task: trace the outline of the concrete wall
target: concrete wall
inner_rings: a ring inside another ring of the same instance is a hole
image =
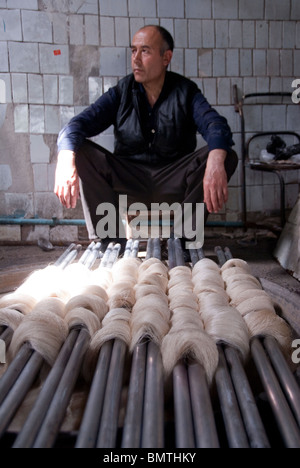
[[[130,40],[138,28],[146,24],[159,24],[167,28],[174,36],[176,47],[171,69],[193,79],[200,87],[212,105],[227,117],[233,131],[236,149],[240,157],[240,124],[233,107],[232,87],[236,83],[240,92],[271,91],[291,91],[292,80],[300,77],[300,0],[64,0],[0,0],[0,215],[22,214],[28,217],[37,216],[45,218],[64,217],[83,218],[81,208],[68,212],[63,209],[53,193],[57,133],[68,120],[83,109],[130,71]],[[248,115],[249,130],[254,132],[257,122],[262,129],[299,129],[299,107],[291,102],[287,105],[278,104],[275,109],[261,104],[252,107]],[[276,179],[271,175],[252,173],[247,176],[250,212],[263,213],[279,209],[279,192]],[[240,166],[230,184],[229,201],[224,212],[210,219],[234,221],[241,219]],[[34,229],[13,227],[1,228],[0,238],[33,240],[42,234],[49,235],[49,228],[43,227]],[[287,174],[287,206],[293,207],[299,190],[300,175]],[[77,236],[77,228],[51,229],[51,240]],[[95,140],[110,150],[113,146],[113,135],[111,128]]]

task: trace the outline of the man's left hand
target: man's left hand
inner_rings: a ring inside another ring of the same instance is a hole
[[[215,149],[210,152],[208,157],[206,169],[203,182],[204,194],[204,203],[206,203],[208,211],[211,213],[216,213],[220,211],[228,199],[228,189],[227,176],[224,164],[226,158],[227,152],[224,150]]]

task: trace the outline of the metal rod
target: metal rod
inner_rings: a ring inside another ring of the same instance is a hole
[[[122,448],[140,448],[142,429],[143,410],[145,382],[146,368],[147,346],[147,342],[143,342],[136,345],[133,353],[131,373],[129,386],[128,399],[122,439]]]
[[[254,338],[251,343],[251,350],[260,378],[265,390],[279,429],[285,443],[288,448],[300,448],[300,430],[295,420],[287,403],[271,365],[266,355],[262,345],[258,338]]]
[[[77,245],[65,258],[61,263],[60,266],[61,269],[64,269],[74,261],[78,255],[82,247],[81,245]]]
[[[132,247],[131,254],[130,256],[133,258],[137,258],[138,257],[140,241],[139,240],[135,240]]]
[[[113,345],[113,339],[103,344],[101,348],[90,391],[83,418],[76,443],[76,448],[95,448],[99,429],[99,423],[102,414],[107,380]]]
[[[101,242],[99,242],[95,244],[85,262],[87,269],[91,269],[99,257],[99,252],[101,248]]]
[[[31,448],[50,405],[66,366],[76,341],[80,330],[73,329],[68,336],[57,358],[53,367],[50,372],[34,405],[26,421],[18,435],[12,448]]]
[[[282,388],[295,415],[298,424],[300,427],[300,390],[295,378],[290,369],[281,351],[277,342],[274,337],[269,336],[263,339],[264,345],[268,353],[269,357],[276,372]]]
[[[76,246],[76,244],[72,243],[65,251],[57,260],[54,264],[55,266],[60,267],[63,262],[69,254]]]
[[[220,446],[214,416],[205,370],[199,363],[188,364],[188,372],[189,384],[193,417],[195,437],[196,448],[219,448]]]
[[[90,338],[89,332],[85,328],[81,328],[78,338],[74,347],[69,361],[66,367],[58,387],[38,435],[33,446],[35,448],[51,448],[54,444],[65,414],[67,408],[80,371],[84,355],[87,349]]]
[[[132,250],[133,242],[133,240],[131,239],[129,239],[126,244],[124,255],[124,258],[130,258]]]
[[[176,238],[174,242],[175,250],[176,265],[179,266],[185,266],[185,262],[184,258],[183,251],[180,239]]]
[[[175,367],[173,371],[174,404],[175,412],[175,421],[176,443],[176,448],[195,448],[195,443],[193,423],[192,408],[190,398],[189,382],[188,379],[187,370],[185,365],[181,360]]]
[[[33,352],[31,346],[26,342],[20,349],[13,360],[8,367],[6,371],[3,375],[0,380],[0,406],[7,395],[17,380],[30,358]]]
[[[37,352],[35,350],[32,354],[23,371],[13,387],[3,402],[0,408],[0,439],[11,422],[17,411],[31,387],[35,380],[37,375],[40,370],[44,361],[43,357]]]
[[[153,240],[153,257],[158,259],[161,260],[161,251],[160,240],[161,239],[157,238]]]
[[[233,258],[233,256],[229,248],[227,247],[225,247],[224,250],[226,260],[229,260]]]
[[[197,249],[199,260],[201,260],[205,258],[204,250],[202,248],[198,248],[200,249]]]
[[[164,390],[163,369],[162,360],[159,348],[156,344],[150,341],[148,344],[147,357],[147,362],[144,404],[142,439],[142,448],[164,448]]]
[[[237,397],[249,440],[251,448],[270,448],[270,444],[265,431],[254,397],[239,356],[238,351],[226,345],[224,351]]]
[[[235,393],[229,373],[222,347],[218,344],[219,356],[219,364],[215,376],[217,391],[219,397],[220,405],[226,430],[228,442],[230,448],[249,448],[249,444],[241,416]]]
[[[199,260],[199,258],[197,249],[190,249],[190,255],[193,268]]]
[[[221,267],[226,263],[226,258],[224,253],[221,247],[220,246],[216,246],[218,247],[215,247],[215,252],[217,255],[219,263]]]
[[[107,265],[111,252],[113,251],[114,245],[113,243],[110,243],[107,248],[105,252],[101,262],[100,267],[107,267]]]
[[[113,266],[116,262],[118,258],[120,252],[121,246],[120,244],[115,244],[115,245],[111,253],[110,254],[109,258],[107,262],[107,268],[112,268]]]
[[[84,264],[85,264],[94,246],[96,245],[94,241],[87,247],[87,248],[84,252],[79,260],[79,263]]]
[[[147,244],[147,249],[146,260],[147,260],[153,257],[153,239],[151,238],[149,238]]]
[[[111,359],[110,366],[106,388],[105,396],[102,414],[98,439],[97,442],[97,448],[115,448],[116,444],[120,404],[123,378],[124,365],[127,348],[126,343],[121,340],[117,339],[114,342]]]
[[[171,269],[175,267],[176,266],[176,262],[175,251],[174,239],[168,239],[168,255],[169,269]]]

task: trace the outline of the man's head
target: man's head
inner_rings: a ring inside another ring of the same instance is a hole
[[[131,47],[132,49],[132,68],[136,81],[145,85],[154,84],[164,79],[167,68],[172,58],[174,46],[174,42],[170,33],[162,27],[154,25],[152,26],[145,26],[137,32],[133,38]]]

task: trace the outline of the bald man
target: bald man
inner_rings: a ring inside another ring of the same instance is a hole
[[[207,213],[216,213],[221,210],[228,198],[228,182],[237,167],[237,157],[232,148],[233,144],[231,131],[225,118],[212,108],[194,82],[178,74],[168,71],[173,54],[174,42],[169,32],[160,26],[146,26],[138,31],[133,38],[131,48],[132,73],[121,80],[104,94],[92,105],[69,122],[60,132],[58,140],[58,158],[54,191],[64,206],[74,208],[80,193],[90,239],[98,238],[97,225],[104,215],[98,207],[112,204],[118,211],[119,195],[126,195],[130,204],[137,202],[145,204],[150,209],[152,203],[171,203],[190,204],[205,203]],[[90,141],[91,137],[98,135],[112,125],[114,126],[115,145],[112,153]],[[196,135],[198,131],[207,143],[206,147],[196,151]],[[116,217],[116,233],[120,231],[120,220]],[[108,239],[104,243],[120,240],[117,234],[116,238]]]

